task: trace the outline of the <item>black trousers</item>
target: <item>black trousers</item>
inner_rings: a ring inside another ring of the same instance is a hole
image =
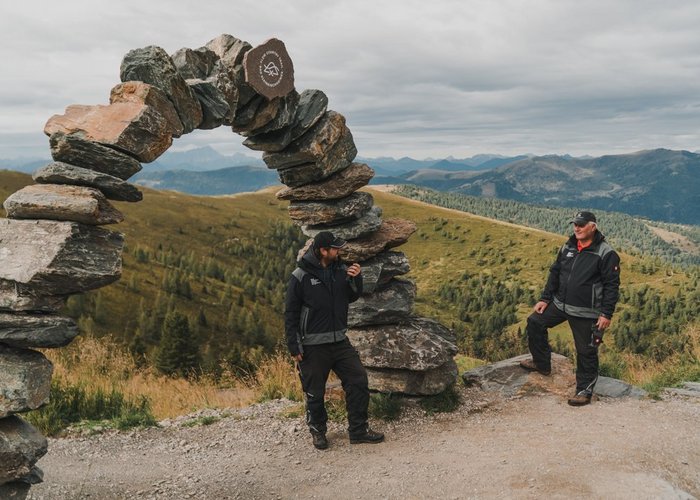
[[[324,402],[326,384],[331,370],[340,378],[345,395],[348,418],[348,429],[350,437],[355,437],[364,434],[367,429],[369,394],[367,373],[361,362],[357,352],[348,339],[336,343],[304,346],[303,358],[299,365],[300,376],[306,402],[306,418],[310,431],[326,433],[328,417]]]
[[[567,321],[572,331],[575,344],[577,361],[576,366],[576,391],[591,395],[598,376],[599,362],[597,348],[590,346],[592,327],[598,320],[571,316],[558,309],[554,304],[550,304],[542,314],[532,313],[527,320],[526,332],[528,337],[529,348],[534,362],[540,369],[551,369],[551,348],[548,341],[548,329]]]

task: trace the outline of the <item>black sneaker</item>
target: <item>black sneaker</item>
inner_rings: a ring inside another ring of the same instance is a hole
[[[371,444],[383,442],[385,437],[383,433],[376,432],[369,429],[364,433],[356,436],[350,436],[350,444],[373,443]]]
[[[313,445],[316,449],[323,450],[327,449],[329,445],[325,434],[321,433],[312,432],[312,437]]]

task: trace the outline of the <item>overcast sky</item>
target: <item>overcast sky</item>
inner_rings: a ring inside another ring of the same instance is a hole
[[[427,1],[173,0],[84,0],[44,1],[23,0],[3,3],[0,19],[0,158],[48,156],[48,140],[42,133],[45,121],[71,104],[107,104],[110,89],[118,82],[121,57],[133,48],[157,44],[170,53],[182,47],[196,48],[225,32],[257,45],[274,36],[284,41],[295,65],[296,89],[319,88],[329,96],[329,107],[345,115],[361,156],[466,157],[481,153],[515,154],[519,153],[593,155],[621,153],[659,147],[700,151],[700,1],[481,0]],[[198,131],[175,141],[173,151],[209,144],[223,153],[249,152],[226,126],[213,131]]]

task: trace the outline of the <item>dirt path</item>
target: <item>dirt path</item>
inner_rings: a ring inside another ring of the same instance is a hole
[[[313,450],[301,419],[279,417],[279,412],[293,403],[282,401],[250,408],[210,425],[190,427],[175,425],[165,428],[50,441],[49,453],[38,464],[45,472],[45,482],[32,488],[29,499],[111,498],[411,498],[700,498],[700,403],[696,400],[670,399],[661,402],[601,399],[584,408],[570,408],[560,396],[550,394],[490,403],[486,408],[481,391],[464,389],[464,405],[454,414],[426,417],[415,406],[397,423],[377,422],[375,427],[387,433],[387,442],[377,445],[350,445],[340,424],[331,425],[329,451]]]

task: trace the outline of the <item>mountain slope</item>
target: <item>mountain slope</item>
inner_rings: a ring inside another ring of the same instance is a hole
[[[691,224],[698,224],[700,220],[700,155],[684,151],[657,149],[624,155],[612,155],[589,159],[578,159],[555,156],[547,156],[524,159],[478,175],[453,188],[457,192],[467,194],[517,200],[533,203],[617,211],[664,221]]]
[[[243,192],[256,191],[264,187],[279,184],[279,178],[276,171],[264,167],[246,166],[239,166],[207,171],[175,170],[153,171],[142,171],[135,175],[132,180],[137,184],[155,189],[174,190],[189,194],[216,195],[232,194]]]

